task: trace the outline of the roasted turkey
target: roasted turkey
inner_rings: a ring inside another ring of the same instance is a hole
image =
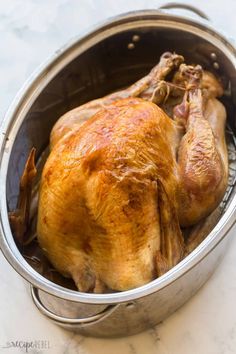
[[[71,277],[80,291],[85,292],[92,291],[100,293],[108,289],[119,291],[131,289],[147,283],[166,272],[183,258],[185,246],[181,228],[195,224],[211,213],[219,204],[226,190],[228,175],[228,165],[225,132],[226,111],[223,105],[216,97],[222,95],[223,91],[218,79],[198,66],[183,65],[183,57],[176,54],[164,53],[158,65],[145,77],[126,89],[87,103],[67,113],[57,121],[51,133],[50,154],[44,167],[40,186],[37,228],[38,240],[46,255],[57,270],[66,277]],[[166,113],[165,104],[173,101],[170,117]],[[164,80],[169,72],[175,72],[171,83]]]

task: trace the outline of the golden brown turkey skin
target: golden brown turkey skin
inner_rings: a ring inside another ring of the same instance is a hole
[[[185,64],[181,64],[178,77],[184,79],[187,89],[184,96],[183,101],[180,105],[175,107],[175,114],[174,119],[177,124],[183,125],[184,133],[180,140],[177,159],[179,168],[180,191],[178,213],[179,221],[181,226],[189,226],[195,224],[203,218],[210,214],[219,204],[226,190],[228,177],[228,158],[225,137],[225,132],[226,112],[224,106],[214,96],[222,94],[223,90],[215,77],[211,74],[202,70],[201,66],[188,66]],[[205,85],[204,90],[200,87]]]
[[[170,53],[164,58],[164,65],[156,66],[153,82],[149,76],[135,84],[135,92],[141,92],[142,98],[131,97],[119,99],[120,93],[109,96],[89,103],[78,108],[72,116],[68,112],[68,122],[64,117],[55,125],[51,139],[51,152],[44,168],[41,180],[37,231],[39,243],[56,269],[65,276],[72,277],[80,291],[103,292],[105,288],[116,290],[126,290],[140,286],[163,274],[182,259],[184,251],[184,244],[180,226],[193,225],[211,213],[218,205],[226,189],[228,174],[228,163],[224,132],[226,113],[222,104],[214,96],[220,92],[218,84],[208,73],[202,80],[203,71],[200,66],[193,67],[182,64],[177,77],[186,87],[182,103],[175,107],[172,121],[156,104],[149,102],[164,97],[159,74],[169,70],[169,59],[172,58]],[[207,85],[211,87],[204,96],[202,87],[207,76]],[[133,94],[133,85],[120,96]]]
[[[159,197],[163,201],[165,195],[172,196],[169,202],[172,209],[176,209],[175,193],[178,183],[178,173],[175,158],[176,148],[175,144],[176,134],[173,121],[155,104],[136,98],[132,98],[120,101],[102,110],[76,130],[62,139],[52,151],[48,159],[43,172],[40,193],[38,220],[38,232],[39,242],[56,268],[66,276],[72,276],[80,290],[87,291],[95,286],[99,280],[109,288],[117,290],[125,290],[139,286],[153,280],[161,270],[157,269],[157,257],[161,247],[161,239],[168,230],[169,225],[165,225],[165,218],[174,212],[166,209],[166,215],[160,216],[157,202]],[[176,241],[173,242],[174,264],[178,262],[182,255],[182,236],[174,222]]]

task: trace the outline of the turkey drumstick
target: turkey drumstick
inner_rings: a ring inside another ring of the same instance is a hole
[[[73,109],[62,116],[56,123],[51,131],[50,142],[50,148],[52,149],[59,140],[67,133],[73,130],[95,114],[100,109],[105,107],[118,100],[130,97],[140,97],[146,100],[150,100],[154,99],[159,102],[161,101],[162,93],[160,89],[163,84],[162,82],[158,85],[160,81],[164,80],[167,75],[174,69],[177,68],[183,62],[184,58],[180,55],[167,52],[162,55],[158,64],[151,70],[149,74],[127,88],[113,93],[101,98],[93,100]],[[155,92],[159,91],[156,95]]]
[[[223,196],[227,185],[228,172],[227,155],[224,132],[225,116],[219,109],[211,110],[208,107],[207,115],[205,115],[203,101],[204,99],[202,89],[200,88],[202,77],[202,70],[200,66],[193,67],[182,64],[182,73],[188,80],[188,89],[184,97],[182,111],[182,122],[185,122],[186,133],[182,139],[179,148],[177,162],[178,160],[180,179],[180,187],[179,202],[181,206],[178,215],[181,226],[188,226],[194,224],[204,217],[208,215],[216,208]]]

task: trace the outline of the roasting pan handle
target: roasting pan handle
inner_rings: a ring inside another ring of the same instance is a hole
[[[195,14],[202,18],[206,20],[210,20],[210,18],[201,10],[194,6],[182,3],[172,2],[165,4],[157,8],[161,10],[170,9],[184,9],[194,13]]]
[[[96,323],[106,318],[107,317],[119,307],[119,304],[113,305],[109,305],[103,310],[97,314],[84,318],[70,318],[58,315],[53,312],[47,308],[45,307],[40,298],[38,293],[38,289],[31,285],[31,294],[33,302],[41,313],[46,316],[53,321],[61,324],[80,325],[82,326],[87,325],[91,325]]]

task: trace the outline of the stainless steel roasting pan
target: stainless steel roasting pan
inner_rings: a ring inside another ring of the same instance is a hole
[[[1,127],[0,148],[0,210],[1,214],[0,231],[0,244],[2,251],[9,262],[21,276],[25,278],[31,287],[32,298],[41,312],[60,326],[89,336],[111,337],[129,335],[139,332],[160,322],[182,305],[203,285],[213,272],[225,253],[229,239],[228,235],[235,222],[236,208],[234,159],[236,159],[234,137],[236,130],[236,50],[234,45],[205,19],[191,19],[166,13],[156,10],[148,10],[129,13],[113,18],[74,41],[60,50],[28,80],[12,104]],[[229,185],[222,204],[222,215],[214,228],[202,243],[188,256],[166,274],[144,286],[128,291],[106,294],[87,294],[68,289],[50,281],[34,270],[25,260],[14,242],[9,223],[8,212],[15,208],[18,194],[19,180],[30,149],[35,145],[38,158],[48,145],[50,130],[57,119],[68,110],[87,101],[126,86],[146,74],[151,67],[158,61],[160,55],[166,51],[174,51],[183,55],[188,63],[197,62],[207,69],[222,77],[225,83],[225,94],[223,99],[228,111],[227,137],[230,161],[230,172]]]

